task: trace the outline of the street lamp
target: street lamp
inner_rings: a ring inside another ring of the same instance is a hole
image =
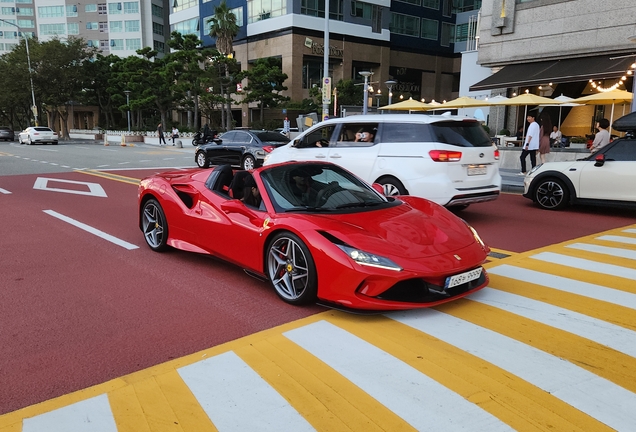
[[[389,91],[388,96],[388,105],[391,105],[392,101],[392,95],[393,97],[392,90],[393,87],[396,83],[397,85],[397,82],[393,80],[389,80],[385,82],[385,84],[388,88]]]
[[[127,109],[127,116],[128,128],[128,132],[132,131],[131,130],[131,120],[130,111],[129,100],[129,96],[131,92],[130,90],[124,90],[125,95],[126,93]]]
[[[380,104],[380,99],[382,95],[381,94],[381,89],[378,89],[376,95],[375,93],[376,101],[376,108],[379,108]]]
[[[368,99],[369,87],[368,82],[369,76],[373,75],[373,72],[369,71],[362,71],[358,74],[364,77],[364,91],[363,110],[363,114],[367,115],[368,111]]]
[[[6,20],[0,19],[0,21],[13,26],[17,28],[19,33],[21,33],[25,40],[26,53],[27,57],[31,90],[32,100],[32,110],[34,117],[35,125],[38,126],[38,118],[37,109],[34,92],[34,88],[33,84],[31,62],[29,50],[28,39],[25,33],[21,31],[21,29],[18,25]]]
[[[632,93],[633,95],[636,91],[636,70],[633,70],[632,77],[633,82],[632,85]],[[632,98],[631,108],[631,112],[636,112],[636,98]],[[628,40],[633,43],[636,43],[636,34],[629,37]],[[635,63],[631,65],[631,69],[635,69],[636,67],[636,63]]]

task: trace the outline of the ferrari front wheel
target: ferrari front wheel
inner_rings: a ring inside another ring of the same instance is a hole
[[[302,240],[294,234],[289,232],[281,232],[273,237],[269,244],[267,252],[267,270],[269,278],[278,296],[287,303],[297,305],[315,302],[317,295],[317,276],[314,261],[309,250]]]
[[[142,228],[146,242],[151,249],[158,252],[163,251],[167,249],[168,227],[164,211],[158,201],[154,199],[150,199],[143,205],[142,212]]]

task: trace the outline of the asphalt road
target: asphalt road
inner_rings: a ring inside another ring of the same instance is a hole
[[[496,201],[472,206],[460,213],[504,259],[490,262],[491,288],[482,295],[428,312],[369,317],[338,313],[315,306],[299,308],[282,303],[266,283],[247,276],[240,269],[208,257],[176,251],[160,254],[149,251],[137,226],[136,184],[141,177],[170,168],[193,167],[194,149],[103,146],[97,143],[69,143],[56,146],[24,146],[0,143],[0,382],[0,429],[16,427],[25,418],[51,423],[47,413],[107,394],[117,426],[130,430],[163,430],[152,422],[186,423],[178,404],[206,406],[194,383],[184,390],[183,382],[200,381],[197,369],[201,358],[241,358],[318,431],[343,425],[352,430],[419,428],[418,409],[405,386],[391,390],[392,382],[366,382],[369,377],[383,375],[369,363],[365,379],[358,380],[326,347],[355,358],[354,365],[363,365],[362,351],[375,361],[380,349],[442,385],[427,396],[436,400],[450,390],[471,413],[476,406],[493,416],[471,430],[546,429],[596,430],[636,423],[630,408],[636,387],[632,365],[636,354],[621,349],[632,345],[634,280],[636,246],[609,240],[601,232],[612,229],[610,237],[636,240],[629,228],[634,222],[633,212],[577,207],[563,212],[543,212],[519,195],[505,194]],[[580,394],[606,394],[611,402],[620,396],[624,402],[612,408],[592,399],[581,401],[565,390],[583,382],[595,383],[597,391],[580,388]],[[209,430],[209,423],[224,424],[213,412],[201,411],[203,420],[190,430]],[[406,371],[390,375],[394,382],[424,383]],[[149,388],[159,383],[161,397],[149,396]],[[623,295],[628,305],[617,305],[612,296]],[[384,370],[396,371],[403,367],[389,362]],[[610,248],[619,257],[593,252]],[[151,427],[134,428],[132,418]],[[240,416],[259,420],[263,412]],[[405,396],[402,409],[391,402]],[[524,354],[538,365],[524,364]],[[541,375],[543,370],[556,373],[552,378]],[[167,389],[181,389],[177,398]],[[250,397],[239,395],[237,400],[254,401]],[[436,430],[447,429],[441,419]],[[167,408],[157,401],[172,401]],[[592,290],[586,296],[575,290]],[[156,418],[143,420],[151,411]],[[45,404],[24,408],[57,397]]]

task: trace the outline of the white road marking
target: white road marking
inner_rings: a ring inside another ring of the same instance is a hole
[[[39,151],[44,151],[55,152],[59,151],[56,149],[40,148],[36,149]]]
[[[324,320],[283,333],[285,336],[327,364],[418,430],[442,431],[471,431],[475,430],[494,431],[508,431],[513,430],[500,420],[424,374],[386,352]]]
[[[52,163],[51,161],[50,165],[58,166],[58,164],[56,163]]]
[[[1,188],[0,189],[0,193],[5,194],[11,194],[13,193],[5,189]]]
[[[96,183],[88,182],[75,181],[63,179],[56,179],[52,178],[38,177],[34,184],[33,189],[39,190],[60,192],[65,193],[99,197],[107,197],[106,193],[100,184]],[[48,187],[48,181],[70,184],[87,186],[88,191]]]
[[[613,256],[618,257],[636,260],[636,250],[632,250],[610,247],[603,246],[591,244],[579,243],[576,243],[565,246],[569,248],[581,250]]]
[[[70,168],[70,166],[63,165],[60,167],[66,168]]]
[[[169,160],[173,160],[177,158],[171,157],[169,158],[163,158],[163,160],[167,161]]]
[[[596,262],[588,259],[578,258],[551,252],[544,252],[531,256],[530,258],[547,262],[566,266],[578,269],[620,277],[626,278],[632,280],[636,280],[636,269],[632,269],[615,265]]]
[[[121,162],[117,164],[122,165],[130,164],[130,162],[128,161],[124,161],[126,162]]]
[[[96,168],[102,168],[110,166],[107,164],[105,165],[100,165]]]
[[[140,160],[139,163],[142,163],[149,162],[152,160]]]
[[[611,427],[619,431],[632,430],[636,420],[636,394],[569,362],[490,330],[432,309],[387,314],[390,318],[444,341],[512,373]],[[476,426],[470,430],[492,430]],[[456,415],[462,410],[457,409]]]
[[[117,432],[117,426],[106,394],[102,394],[52,411],[29,418],[24,418],[22,426],[22,432],[66,432],[71,431],[94,432]]]
[[[636,358],[636,332],[589,316],[518,295],[490,288],[486,288],[467,297],[469,299],[501,309],[567,332],[580,336],[629,355]]]
[[[88,147],[81,146],[77,146],[73,148],[86,149],[91,149]]]
[[[103,151],[116,152],[119,150],[115,149],[100,149]]]
[[[628,229],[626,229],[621,232],[624,232],[629,233],[636,234],[636,229],[632,228]]]
[[[548,274],[504,264],[489,269],[488,273],[502,276],[567,292],[634,309],[636,310],[636,295],[624,291],[558,276]]]
[[[133,244],[127,242],[104,232],[95,228],[73,219],[52,210],[43,210],[43,212],[79,228],[85,231],[95,235],[114,244],[122,247],[128,250],[133,250],[139,248],[139,247]]]
[[[314,431],[313,427],[274,389],[234,353],[230,351],[216,356],[178,369],[177,371],[217,429],[221,432],[228,431]]]
[[[622,236],[609,235],[605,235],[596,238],[597,240],[601,240],[610,241],[628,244],[635,245],[636,245],[636,238],[632,237]],[[629,230],[625,230],[628,231],[629,233]]]

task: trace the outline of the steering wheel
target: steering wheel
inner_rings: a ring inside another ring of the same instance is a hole
[[[333,195],[340,187],[337,181],[331,182],[324,188],[319,191],[316,198],[317,206],[323,206],[332,194]]]

